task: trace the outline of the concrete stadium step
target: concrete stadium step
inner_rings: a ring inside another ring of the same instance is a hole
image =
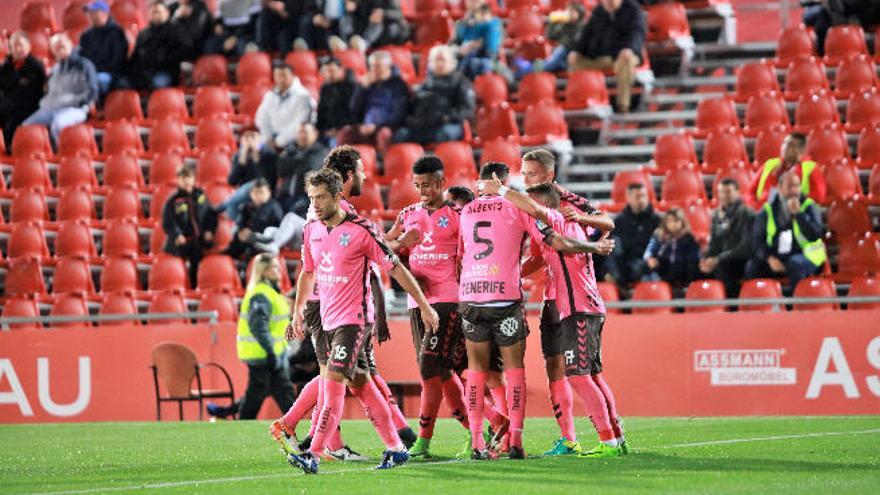
[[[657,122],[680,121],[693,121],[696,116],[696,110],[670,110],[672,111],[635,112],[627,114],[613,114],[609,120],[613,123],[644,123]]]
[[[731,75],[717,77],[707,76],[691,76],[685,77],[673,76],[657,78],[654,82],[656,88],[680,88],[687,87],[689,88],[701,86],[719,86],[723,85],[732,89],[736,81],[736,77]]]
[[[649,157],[653,155],[654,145],[618,145],[616,146],[581,146],[573,148],[573,158],[604,158],[627,157]]]
[[[647,161],[635,161],[633,162],[625,162],[600,164],[578,163],[569,165],[565,172],[569,178],[573,176],[592,175],[596,175],[607,174],[613,177],[614,174],[621,171],[633,170],[646,165]]]
[[[643,138],[647,138],[652,141],[661,135],[675,134],[681,131],[681,127],[675,126],[673,127],[657,127],[633,129],[628,129],[624,128],[604,130],[600,135],[600,139],[611,140],[630,140]]]
[[[681,104],[695,105],[704,99],[720,97],[725,93],[717,92],[695,93],[665,93],[655,92],[647,97],[646,102],[649,104],[668,105]]]

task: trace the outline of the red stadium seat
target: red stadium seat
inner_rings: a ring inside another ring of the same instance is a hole
[[[864,233],[872,230],[872,223],[866,202],[855,198],[851,198],[846,200],[834,201],[827,211],[827,225],[829,230],[833,233],[836,238],[840,238]]]
[[[793,297],[837,297],[836,289],[833,281],[829,279],[816,277],[811,277],[800,280],[794,290]],[[795,310],[817,310],[830,309],[834,310],[839,309],[837,303],[829,303],[825,304],[793,304]]]
[[[603,107],[609,106],[610,102],[604,75],[601,71],[593,70],[580,70],[569,73],[565,91],[565,100],[562,107],[566,110],[581,110],[586,108]]]
[[[107,124],[103,135],[102,146],[103,155],[106,156],[128,152],[139,153],[143,151],[143,144],[137,127],[134,123],[126,121],[116,121]]]
[[[413,143],[398,143],[390,146],[385,154],[384,161],[384,174],[379,182],[383,185],[390,185],[391,182],[396,179],[402,182],[407,182],[411,181],[413,163],[425,153],[421,145]]]
[[[144,180],[141,168],[136,155],[129,152],[108,156],[105,161],[102,181],[104,186],[116,188],[119,187],[142,188],[144,185]]]
[[[752,171],[749,163],[742,163],[734,166],[723,168],[715,172],[712,190],[713,197],[720,181],[726,178],[732,178],[738,183],[741,195],[747,204],[750,199],[749,185],[751,184],[752,176]]]
[[[360,195],[351,197],[350,201],[358,212],[365,216],[371,216],[374,212],[378,213],[385,209],[382,199],[379,184],[374,180],[369,178],[363,183]]]
[[[868,55],[861,55],[861,56],[848,59],[843,62],[837,69],[835,80],[835,97],[839,99],[846,99],[855,94],[870,90],[878,86],[878,80],[875,67],[873,62]]]
[[[692,36],[688,22],[685,6],[679,3],[671,2],[652,5],[647,7],[647,24],[648,30],[646,40],[650,42],[661,42],[673,40],[678,38]]]
[[[807,133],[816,128],[840,124],[840,119],[835,100],[825,91],[801,96],[795,109],[794,126],[795,130],[802,133]]]
[[[71,156],[84,153],[91,157],[97,156],[99,152],[92,127],[86,123],[66,127],[59,132],[58,155],[62,157],[67,156]]]
[[[739,298],[744,299],[782,298],[782,291],[780,281],[773,279],[752,279],[744,282],[740,289]],[[774,311],[779,307],[774,304],[768,304],[766,305],[741,305],[738,310],[749,312],[760,311],[765,312]]]
[[[638,183],[643,184],[648,192],[652,203],[656,201],[654,194],[654,189],[650,178],[647,172],[642,168],[620,171],[615,174],[612,185],[611,198],[615,206],[614,209],[622,209],[626,202],[627,187],[631,184]]]
[[[477,179],[477,166],[474,157],[473,150],[469,144],[459,141],[457,142],[449,142],[441,143],[434,152],[445,164],[444,175],[449,178],[460,176],[473,180]]]
[[[197,59],[193,68],[192,79],[193,85],[198,86],[221,85],[225,85],[229,83],[228,63],[224,56],[215,54],[213,55],[205,55],[201,56]]]
[[[87,261],[83,258],[75,257],[62,257],[57,260],[55,268],[52,289],[53,294],[79,293],[94,294],[95,290],[89,265]]]
[[[880,296],[880,281],[875,277],[863,277],[854,278],[851,283],[848,295],[849,297]],[[880,303],[848,303],[848,309],[880,309]]]
[[[880,94],[875,90],[859,93],[855,93],[850,96],[847,104],[845,129],[847,133],[860,133],[865,127],[873,125],[880,125]]]
[[[387,45],[378,48],[375,50],[387,51],[391,56],[393,65],[397,67],[400,77],[409,85],[413,85],[417,80],[416,68],[413,62],[413,54],[408,48],[401,46]]]
[[[526,39],[535,38],[544,34],[544,19],[540,12],[539,6],[526,7],[518,8],[510,12],[507,21],[506,32],[509,40]]]
[[[437,44],[446,44],[451,40],[454,34],[454,26],[451,16],[447,10],[442,10],[432,17],[431,22],[421,22],[416,25],[415,38],[416,47],[428,48]]]
[[[717,280],[696,280],[690,283],[686,291],[685,300],[720,300],[725,299],[725,289],[723,283]],[[686,307],[685,313],[703,313],[724,312],[726,308],[722,305],[716,306],[708,306]]]
[[[238,306],[236,305],[232,295],[228,292],[220,291],[201,291],[201,297],[198,307],[198,311],[203,312],[216,311],[218,314],[218,321],[225,322],[234,322],[238,320]]]
[[[199,120],[195,135],[195,143],[197,151],[203,151],[222,150],[228,153],[234,152],[237,148],[236,141],[228,118],[216,117]]]
[[[19,190],[14,191],[10,207],[10,223],[38,221],[49,221],[49,214],[47,205],[43,191],[37,190]]]
[[[851,163],[845,160],[841,160],[833,163],[825,167],[824,174],[827,186],[827,196],[826,203],[836,200],[847,199],[861,194],[861,187],[857,170]]]
[[[805,151],[807,156],[821,165],[826,165],[841,159],[849,159],[849,149],[844,131],[836,127],[827,127],[825,128],[815,128],[808,134],[806,147]]]
[[[153,91],[150,95],[147,106],[147,116],[154,121],[158,120],[169,119],[183,121],[189,118],[189,114],[186,103],[184,94],[182,90],[178,88],[162,88]]]
[[[150,218],[157,220],[161,219],[163,208],[169,197],[175,193],[177,189],[176,185],[159,185],[154,191],[150,203]]]
[[[144,119],[143,111],[141,106],[140,97],[136,90],[116,90],[109,93],[105,99],[104,110],[104,121],[129,120],[135,122],[139,122]],[[153,94],[157,92],[162,90],[156,90]]]
[[[35,295],[46,294],[43,275],[39,260],[35,258],[24,258],[20,259],[10,259],[6,275],[5,286],[5,297],[20,296],[32,297]]]
[[[683,133],[661,135],[657,139],[655,143],[654,159],[656,172],[662,173],[669,170],[685,165],[698,162],[692,137],[689,134]]]
[[[141,202],[137,189],[128,187],[120,187],[110,189],[107,194],[104,201],[102,218],[106,220],[119,219],[127,218],[136,220],[143,217]]]
[[[111,7],[111,16],[120,26],[127,30],[134,28],[135,32],[139,31],[145,24],[143,13],[137,0],[113,0]]]
[[[288,53],[285,58],[285,62],[292,67],[294,74],[301,80],[314,80],[319,78],[319,68],[317,58],[313,51],[303,50],[293,50]]]
[[[99,315],[138,315],[137,307],[133,293],[124,291],[122,292],[108,293],[104,295],[99,311]],[[105,321],[101,321],[98,325],[102,327],[136,325],[140,325],[140,320],[127,320]]]
[[[840,251],[838,257],[838,275],[844,277],[854,277],[864,275],[875,275],[880,274],[880,241],[870,233],[866,233],[864,236],[847,238],[841,239],[840,246]]]
[[[27,36],[31,44],[31,55],[40,60],[48,67],[54,62],[51,54],[49,37],[51,32],[47,30],[36,30],[32,31],[26,31]]]
[[[183,291],[189,289],[189,281],[186,267],[182,258],[167,254],[161,253],[155,256],[152,266],[148,276],[148,289],[152,291]]]
[[[735,93],[734,98],[737,103],[744,103],[753,98],[772,92],[780,93],[780,89],[775,71],[772,66],[763,61],[744,64],[738,70],[736,74]]]
[[[759,132],[772,128],[776,128],[782,126],[787,128],[790,125],[788,113],[786,109],[784,99],[777,93],[770,92],[750,98],[746,107],[743,129],[743,134],[748,137],[756,137]]]
[[[619,291],[615,283],[601,281],[596,284],[602,300],[606,303],[617,302],[620,300]],[[615,308],[606,308],[607,313],[612,314],[620,314],[622,310]]]
[[[861,169],[870,169],[876,164],[880,163],[880,124],[866,127],[860,132],[857,145],[857,166]]]
[[[52,189],[52,185],[47,165],[45,161],[41,158],[35,156],[31,157],[16,157],[9,187],[13,190],[22,189],[36,189],[48,191]]]
[[[868,188],[869,194],[869,198],[872,204],[880,204],[880,163],[877,163],[871,170],[869,178],[869,184]]]
[[[230,159],[228,154],[220,151],[207,151],[200,155],[196,171],[196,179],[198,184],[206,184],[218,182],[221,183],[226,183],[232,167]]]
[[[259,107],[266,93],[272,89],[271,85],[256,85],[243,87],[238,101],[238,115],[248,122],[252,122]]]
[[[47,30],[50,32],[55,32],[59,30],[56,22],[55,11],[52,2],[44,1],[40,2],[36,1],[30,1],[23,5],[19,23],[19,28],[24,31]]]
[[[711,130],[726,129],[730,127],[739,127],[739,123],[733,101],[726,97],[703,99],[698,103],[695,127],[696,125],[695,136],[698,138],[705,138]]]
[[[199,88],[196,93],[193,105],[193,118],[198,121],[203,118],[224,116],[225,117],[232,116],[234,111],[229,91],[227,87],[223,86],[204,86]]]
[[[54,251],[56,258],[65,257],[77,257],[92,258],[97,256],[97,252],[91,230],[87,222],[83,221],[68,221],[61,222],[55,238]]]
[[[503,102],[499,104],[491,107],[483,107],[478,110],[476,121],[476,131],[478,143],[501,138],[512,139],[519,143],[520,137],[520,133],[515,118],[515,113],[508,103]]]
[[[272,60],[269,54],[258,51],[246,53],[241,56],[236,67],[236,84],[242,86],[266,83],[271,84],[273,79],[272,76]]]
[[[92,191],[86,187],[77,187],[62,190],[60,198],[56,208],[56,221],[82,220],[87,221],[97,218],[95,211],[94,201]]]
[[[74,293],[64,293],[54,297],[49,316],[56,317],[60,316],[81,317],[87,317],[89,313],[86,301],[82,294]],[[65,322],[55,322],[50,325],[55,328],[92,326],[90,321],[84,319],[83,321]]]
[[[163,313],[185,313],[188,311],[182,294],[178,291],[162,291],[154,295],[149,304],[147,312],[152,314]],[[147,323],[151,325],[159,325],[175,323],[189,323],[184,317],[179,319],[170,319],[152,320]]]
[[[702,201],[698,201],[684,207],[683,210],[691,229],[693,235],[701,245],[705,246],[709,238],[711,227],[711,220],[712,210]]]
[[[366,144],[354,144],[353,147],[357,149],[360,154],[364,169],[367,178],[376,178],[378,174],[377,154],[376,150],[372,145]]]
[[[702,178],[699,171],[689,167],[681,167],[666,172],[661,189],[661,196],[664,202],[671,203],[686,203],[693,200],[702,199],[706,200],[706,196]]]
[[[185,154],[190,151],[190,144],[185,131],[184,126],[182,121],[174,120],[161,120],[154,124],[149,135],[149,150],[153,155],[175,151],[179,153]]]
[[[511,173],[519,173],[521,166],[520,148],[518,144],[502,138],[497,139],[484,142],[480,158],[480,163],[493,162],[498,162],[505,163],[510,169]]]
[[[100,287],[102,293],[108,293],[132,291],[137,291],[140,287],[138,276],[137,268],[134,260],[127,258],[105,258],[100,279]]]
[[[197,280],[199,290],[231,290],[237,293],[242,292],[242,285],[237,270],[233,261],[229,256],[217,254],[212,254],[205,257],[201,262],[199,266]]]
[[[516,102],[512,105],[515,111],[523,111],[528,107],[543,102],[554,102],[556,98],[556,78],[554,74],[550,72],[533,72],[525,75],[520,82],[516,98]]]
[[[762,166],[768,159],[780,156],[780,152],[783,141],[789,132],[787,128],[781,127],[780,127],[759,132],[756,138],[754,146],[754,162],[756,167]]]
[[[477,97],[479,104],[486,107],[490,107],[509,100],[508,86],[506,80],[501,76],[494,72],[487,72],[476,77],[474,81],[473,88]]]
[[[743,139],[738,128],[733,127],[726,130],[717,130],[710,133],[707,137],[703,150],[703,159],[702,168],[704,173],[714,173],[719,169],[733,166],[740,163],[748,163],[748,157]]]
[[[668,301],[672,300],[672,292],[669,284],[663,281],[652,281],[648,282],[639,282],[634,286],[632,301]],[[645,308],[637,308],[632,310],[634,314],[667,314],[672,312],[672,307],[668,306],[667,307]]]
[[[553,101],[543,101],[527,107],[524,117],[522,143],[526,146],[534,146],[569,139],[568,128],[562,108]]]
[[[130,219],[119,219],[108,221],[104,233],[102,245],[102,254],[105,258],[110,257],[134,258],[138,256],[141,251],[137,224]]]
[[[367,73],[367,64],[363,53],[358,50],[353,48],[348,49],[333,51],[333,56],[339,59],[340,63],[346,68],[352,70],[356,77],[360,77]]]
[[[225,183],[215,182],[208,184],[204,187],[206,196],[210,204],[215,205],[219,205],[235,192],[235,188]]]
[[[4,302],[1,318],[8,318],[19,317],[24,318],[37,318],[41,316],[35,300],[31,297],[24,296],[8,297]],[[38,321],[33,323],[25,323],[9,324],[11,330],[24,329],[34,329],[42,327]]]
[[[824,53],[824,63],[830,66],[836,66],[847,59],[855,55],[868,55],[864,32],[861,26],[853,24],[854,25],[844,25],[832,26],[827,32],[825,40]]]
[[[787,101],[797,101],[801,96],[820,91],[829,89],[829,84],[824,65],[814,57],[796,60],[789,64],[785,77],[785,85],[784,96]]]
[[[160,223],[155,223],[152,228],[149,241],[149,251],[151,255],[158,255],[163,253],[166,237],[165,233]]]
[[[388,195],[388,208],[385,217],[389,219],[396,218],[400,210],[406,207],[419,202],[419,196],[413,187],[411,182],[404,182],[394,180],[391,184]]]
[[[793,61],[798,59],[812,57],[815,53],[814,38],[804,25],[799,25],[784,30],[777,39],[776,62],[776,66],[780,68],[786,67]]]
[[[46,159],[52,157],[52,150],[48,130],[45,126],[34,124],[29,125],[21,125],[15,131],[12,141],[12,156],[19,157],[37,156]]]
[[[20,222],[12,225],[12,229],[7,244],[7,255],[9,259],[24,258],[29,258],[46,259],[50,257],[45,235],[41,223],[37,222]]]

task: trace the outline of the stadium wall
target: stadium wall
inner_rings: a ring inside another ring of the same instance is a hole
[[[880,414],[880,310],[838,311],[821,310],[778,313],[734,313],[651,315],[611,315],[606,325],[603,342],[606,377],[616,393],[621,412],[628,416]],[[150,365],[152,348],[161,341],[178,341],[191,347],[202,362],[215,361],[232,373],[236,394],[241,395],[246,384],[246,369],[235,358],[235,325],[168,325],[154,326],[125,326],[109,328],[68,328],[0,332],[0,423],[155,420],[155,403]],[[417,374],[408,324],[406,320],[392,320],[393,340],[377,348],[380,367],[388,382],[416,383]],[[527,356],[528,416],[550,416],[536,317],[532,317]],[[203,375],[204,388],[220,388],[221,376],[207,369]],[[411,396],[404,403],[405,414],[414,417],[418,408],[418,396]],[[177,420],[176,404],[165,404],[162,419]],[[260,417],[277,417],[278,411],[268,399]],[[185,406],[185,419],[197,419],[196,405]],[[360,408],[352,401],[346,417],[360,417]]]

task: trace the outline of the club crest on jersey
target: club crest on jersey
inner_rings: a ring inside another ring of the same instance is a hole
[[[350,234],[346,233],[345,233],[340,236],[339,243],[339,245],[343,247],[347,247],[349,245],[351,238]]]
[[[511,337],[515,335],[518,329],[519,322],[516,318],[512,317],[508,317],[503,320],[500,325],[500,330],[503,335],[507,337]]]
[[[446,216],[441,216],[438,220],[437,225],[442,228],[447,228],[449,224],[449,218]]]

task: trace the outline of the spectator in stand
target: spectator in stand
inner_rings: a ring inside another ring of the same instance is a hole
[[[11,148],[12,139],[15,131],[26,118],[38,110],[44,91],[46,72],[43,63],[30,53],[31,45],[25,32],[19,31],[12,34],[8,42],[9,46],[9,53],[0,66],[0,122],[7,149]]]
[[[248,200],[251,189],[257,179],[264,178],[273,189],[277,179],[277,169],[278,155],[273,147],[262,142],[259,132],[255,126],[246,126],[240,131],[239,151],[233,156],[232,167],[228,180],[229,184],[237,187],[236,191],[214,209],[218,213],[226,213],[235,221],[239,221],[237,216],[240,211],[240,206]]]
[[[739,291],[740,282],[745,272],[745,266],[752,252],[751,231],[754,220],[754,213],[740,198],[739,184],[735,179],[725,178],[720,181],[717,187],[718,208],[712,213],[711,231],[708,248],[699,264],[700,271],[704,274],[722,281],[728,298],[737,298]]]
[[[340,21],[347,15],[345,0],[306,0],[306,13],[299,18],[298,34],[299,38],[294,47],[319,51],[330,50],[330,37],[338,37]]]
[[[755,204],[762,204],[770,194],[771,189],[775,187],[781,175],[792,169],[802,180],[802,193],[818,202],[824,202],[827,190],[826,183],[821,170],[815,162],[804,158],[804,152],[806,145],[806,137],[801,133],[793,132],[784,139],[779,157],[769,159],[764,163],[760,174],[755,175],[750,186],[750,191],[755,199]]]
[[[612,234],[617,245],[611,255],[605,258],[606,281],[615,282],[622,288],[626,288],[630,284],[640,280],[648,273],[649,269],[643,257],[653,234],[660,225],[660,218],[655,212],[650,202],[648,192],[644,184],[638,183],[628,184],[626,196],[627,206],[614,220],[616,228]]]
[[[589,20],[584,26],[576,43],[568,57],[569,71],[575,71],[581,69],[613,70],[617,83],[617,109],[624,114],[630,110],[632,86],[635,80],[635,69],[642,63],[641,56],[646,33],[646,17],[640,5],[634,0],[601,0],[599,5],[594,9]]]
[[[447,45],[438,45],[430,48],[428,65],[430,73],[424,83],[417,87],[409,109],[405,127],[398,129],[394,137],[395,142],[417,142],[422,144],[461,140],[464,135],[463,123],[473,116],[476,103],[475,95],[471,83],[462,73],[455,70],[455,58],[452,48]]]
[[[307,122],[311,122],[313,117],[313,103],[312,98],[307,89],[303,87],[290,65],[279,61],[273,68],[274,89],[266,93],[256,113],[254,122],[259,129],[264,142],[278,149],[282,149],[292,142],[301,124]]]
[[[804,7],[803,18],[803,23],[814,31],[816,36],[816,50],[820,56],[824,55],[824,47],[826,35],[831,26],[843,24],[860,24],[863,28],[867,29],[880,23],[880,4],[875,0],[801,0],[800,4]]]
[[[569,53],[576,48],[578,37],[585,24],[586,10],[583,3],[575,1],[568,5],[565,10],[550,12],[546,35],[547,39],[558,43],[548,58],[536,60],[532,62],[518,57],[514,62],[517,77],[521,77],[525,74],[534,71],[558,72],[566,70]]]
[[[258,16],[262,9],[260,0],[220,0],[219,9],[220,16],[213,24],[212,32],[207,39],[204,48],[205,54],[223,54],[229,58],[238,57],[243,53],[247,45],[254,42],[256,38],[255,34]]]
[[[366,48],[390,45],[401,45],[408,40],[410,32],[409,26],[395,0],[348,0],[345,4],[347,14],[340,19],[340,35],[343,40],[349,40],[353,46],[362,46]]]
[[[114,88],[115,83],[123,76],[126,67],[128,52],[128,43],[124,31],[110,16],[110,10],[106,0],[96,0],[86,5],[85,9],[92,26],[82,34],[79,41],[80,55],[91,61],[96,67],[100,96],[105,95]]]
[[[203,0],[178,0],[170,5],[172,23],[178,25],[186,40],[190,52],[183,57],[186,61],[193,61],[202,54],[204,45],[211,32],[213,18]]]
[[[680,208],[672,208],[664,214],[659,226],[650,240],[643,256],[648,272],[641,280],[663,280],[680,291],[696,278],[700,252],[700,247],[693,235],[688,221],[683,212]]]
[[[353,77],[351,71],[342,66],[339,60],[333,57],[328,57],[321,66],[321,74],[323,81],[321,88],[317,110],[317,125],[322,141],[331,146],[336,146],[336,136],[339,130],[348,125],[354,124],[357,120],[350,111],[350,106],[353,95],[358,86]]]
[[[257,43],[262,51],[279,52],[282,58],[289,52],[295,39],[298,35],[300,20],[306,17],[310,10],[310,6],[315,2],[307,0],[263,0],[257,26]]]
[[[57,144],[60,131],[66,127],[78,124],[85,121],[91,108],[95,105],[98,97],[98,82],[94,64],[87,59],[73,52],[73,43],[65,32],[58,32],[50,38],[50,46],[56,62],[51,71],[45,96],[40,100],[39,109],[22,122],[23,125],[37,124],[48,127],[53,141]]]
[[[470,0],[468,4],[468,11],[464,18],[457,23],[452,43],[456,48],[460,58],[459,65],[459,70],[471,79],[492,69],[493,65],[497,60],[503,39],[504,31],[501,21],[493,16],[491,8],[484,0]]]
[[[825,232],[820,209],[814,200],[802,192],[800,177],[793,171],[787,171],[780,179],[779,188],[773,192],[768,200],[759,211],[754,222],[752,242],[753,248],[753,257],[748,262],[746,268],[746,277],[750,278],[787,276],[793,288],[801,279],[818,273],[827,260],[826,248],[822,239]]]
[[[182,165],[177,172],[178,190],[167,199],[162,211],[162,227],[166,236],[165,252],[188,260],[191,286],[197,287],[198,266],[205,251],[213,245],[216,220],[207,198],[203,191],[195,185],[195,169],[188,165]]]
[[[148,8],[150,24],[138,34],[130,65],[131,75],[130,85],[139,89],[158,89],[177,85],[179,80],[181,62],[192,49],[185,34],[179,25],[170,21],[170,12],[168,7],[160,1],[156,0],[151,2]]]
[[[447,190],[444,196],[444,201],[455,204],[457,207],[462,208],[476,198],[473,191],[467,187],[463,186],[450,186]]]
[[[280,205],[272,196],[272,191],[269,183],[263,177],[255,180],[249,192],[249,200],[239,206],[239,212],[235,215],[237,219],[237,231],[230,245],[227,249],[227,254],[237,259],[248,260],[257,253],[268,251],[261,246],[272,240],[271,235],[263,235],[268,227],[279,227],[284,215]]]
[[[292,212],[304,218],[310,203],[305,190],[304,177],[309,171],[316,170],[322,167],[324,158],[329,150],[318,139],[318,131],[312,123],[305,123],[300,127],[294,144],[287,147],[282,153],[278,161],[278,184],[276,196],[285,212]]]
[[[405,121],[409,94],[407,85],[396,72],[390,53],[383,51],[378,51],[371,54],[368,60],[369,70],[362,80],[362,85],[357,88],[351,101],[350,112],[359,124],[349,125],[340,130],[337,136],[337,144],[364,143],[373,144],[380,153],[384,153],[391,141],[394,129],[400,126]]]
[[[212,22],[214,23],[212,29],[204,44],[203,52],[207,55],[219,54],[224,56],[228,59],[232,59],[240,57],[244,53],[245,47],[245,41],[234,34],[234,32],[228,28],[220,18]]]

